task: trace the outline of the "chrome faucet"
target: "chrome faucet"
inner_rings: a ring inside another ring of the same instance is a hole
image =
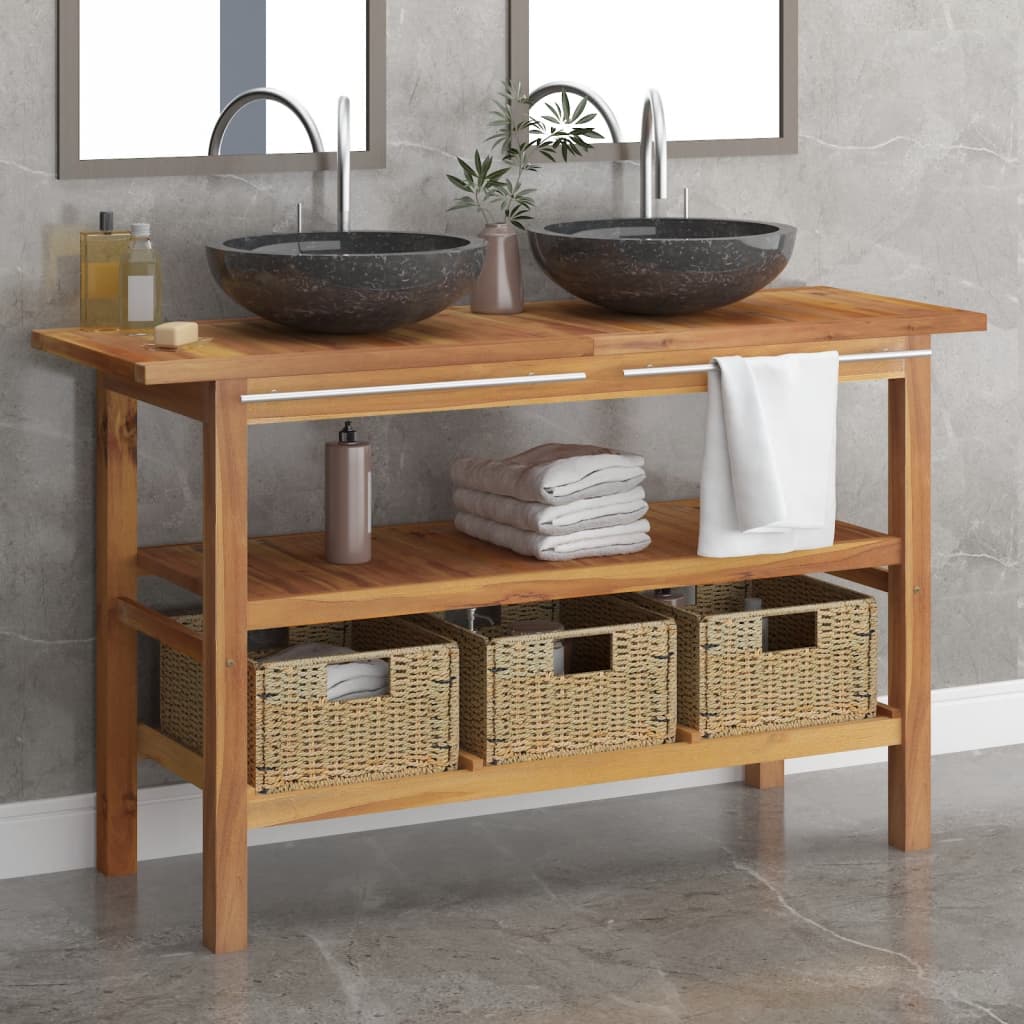
[[[667,178],[667,143],[663,107],[660,93],[654,89],[650,89],[643,109],[641,139],[641,218],[653,219],[655,210],[654,196],[663,199],[668,197]]]
[[[531,108],[540,100],[553,94],[565,92],[580,96],[588,101],[595,108],[605,121],[613,143],[619,143],[621,139],[621,129],[615,116],[607,102],[596,93],[577,83],[567,82],[552,82],[541,86],[531,92],[528,97],[528,103]]]
[[[339,234],[350,232],[350,174],[351,152],[350,113],[350,99],[342,95],[338,101],[337,180],[337,221]]]
[[[281,103],[296,115],[307,132],[314,153],[320,154],[324,151],[320,135],[312,118],[302,105],[295,100],[277,90],[266,88],[255,88],[239,94],[227,104],[219,116],[210,139],[208,153],[212,156],[219,155],[226,130],[233,117],[244,107],[253,102],[270,100]],[[350,102],[348,97],[340,96],[338,102],[337,127],[337,225],[339,233],[350,232],[350,175],[351,155]],[[298,234],[302,232],[301,203],[297,209]]]
[[[272,101],[280,103],[293,112],[302,124],[309,138],[314,153],[323,153],[323,147],[320,135],[312,118],[302,105],[295,100],[278,90],[267,88],[254,88],[241,93],[232,99],[224,108],[218,118],[213,130],[208,149],[208,156],[220,156],[224,135],[230,122],[241,109],[251,103],[259,101]]]

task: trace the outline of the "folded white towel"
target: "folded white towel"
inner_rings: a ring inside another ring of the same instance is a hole
[[[642,486],[620,494],[584,499],[557,506],[538,502],[525,502],[515,498],[463,488],[456,489],[453,498],[456,510],[523,530],[549,535],[562,535],[580,531],[628,524],[643,518],[649,509]]]
[[[458,513],[455,518],[454,524],[457,530],[473,537],[513,551],[522,555],[548,561],[555,561],[633,553],[643,550],[650,545],[650,524],[645,518],[626,525],[578,532],[559,536],[546,535],[522,530],[465,513]]]
[[[779,553],[830,546],[834,541],[836,504],[836,436],[838,353],[827,352],[753,358],[729,357],[715,360],[719,371],[709,373],[707,424],[700,502],[700,528],[698,554],[709,558]]]
[[[385,695],[389,692],[390,664],[384,659],[355,660],[326,665],[327,700],[346,700]],[[261,658],[260,662],[269,663],[352,655],[356,653],[351,647],[318,642],[293,645]]]
[[[645,478],[644,461],[641,456],[593,446],[545,444],[502,460],[470,458],[459,459],[452,465],[451,478],[456,487],[513,497],[522,501],[561,505],[582,499],[626,492],[638,486]]]

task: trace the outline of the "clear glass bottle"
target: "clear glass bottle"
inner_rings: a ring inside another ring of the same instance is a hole
[[[113,231],[113,212],[103,210],[100,214],[99,230],[82,232],[80,238],[80,326],[101,329],[116,330],[120,324],[121,310],[121,287],[120,272],[122,259],[127,250],[131,236],[128,231]]]
[[[131,241],[121,263],[121,312],[120,321],[121,329],[144,334],[150,332],[162,319],[161,273],[159,259],[152,247],[149,224],[137,223],[131,226]]]

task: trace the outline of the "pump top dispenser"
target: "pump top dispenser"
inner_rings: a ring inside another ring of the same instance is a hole
[[[345,421],[336,442],[325,445],[325,556],[327,561],[336,564],[358,564],[370,561],[371,554],[372,500],[372,484],[370,446],[365,442],[359,442],[351,421]]]

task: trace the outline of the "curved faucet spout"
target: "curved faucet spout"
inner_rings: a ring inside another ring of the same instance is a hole
[[[643,110],[641,140],[641,216],[646,219],[654,218],[654,195],[661,199],[668,198],[667,175],[667,142],[663,107],[660,93],[652,88],[648,93]]]
[[[621,143],[621,130],[618,122],[608,103],[599,95],[591,90],[577,83],[567,82],[552,82],[541,86],[529,93],[528,102],[530,107],[545,97],[564,91],[582,97],[592,104],[605,121],[613,143]]]
[[[339,233],[350,232],[350,174],[351,154],[350,101],[347,96],[340,96],[338,102],[337,182],[338,209],[337,213],[338,229]]]
[[[273,101],[281,104],[292,111],[301,122],[309,138],[314,153],[323,153],[323,147],[320,135],[312,118],[302,105],[292,98],[277,90],[269,88],[255,88],[246,91],[233,98],[224,108],[219,116],[212,133],[208,150],[210,156],[220,155],[224,135],[230,122],[241,109],[251,103],[259,101]]]

